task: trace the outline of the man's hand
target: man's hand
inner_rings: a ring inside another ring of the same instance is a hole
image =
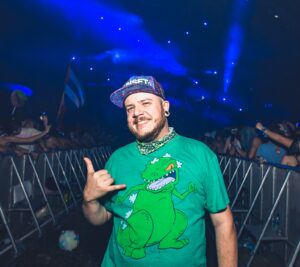
[[[114,185],[113,186],[114,180],[108,172],[107,170],[103,169],[95,172],[93,165],[90,159],[88,158],[84,158],[85,164],[86,162],[87,172],[87,181],[84,189],[83,196],[85,202],[89,202],[95,200],[104,196],[108,193],[113,191],[122,189],[126,188],[126,184]]]

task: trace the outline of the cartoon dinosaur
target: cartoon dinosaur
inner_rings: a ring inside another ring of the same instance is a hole
[[[118,230],[117,239],[119,244],[123,249],[124,255],[136,259],[142,258],[146,256],[145,248],[157,244],[159,249],[166,249],[171,248],[180,249],[189,243],[189,239],[179,239],[186,229],[188,222],[187,216],[181,211],[174,208],[172,198],[172,194],[183,201],[190,193],[195,191],[195,184],[189,184],[187,191],[182,194],[177,191],[175,187],[178,183],[179,179],[179,170],[181,163],[172,158],[168,153],[163,157],[158,159],[156,158],[149,162],[142,174],[145,183],[133,187],[124,195],[117,198],[117,203],[120,204],[128,198],[133,204],[133,209],[127,213],[127,222],[122,221]]]

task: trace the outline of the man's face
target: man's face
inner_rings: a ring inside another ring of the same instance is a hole
[[[153,94],[140,92],[128,96],[125,101],[124,104],[126,110],[127,116],[128,127],[131,132],[139,141],[148,142],[160,139],[169,132],[167,120],[165,116],[165,110],[169,110],[169,102],[165,101],[159,97]]]

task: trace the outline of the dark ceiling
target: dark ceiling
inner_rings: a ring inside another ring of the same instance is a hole
[[[73,68],[86,91],[86,101],[85,114],[95,117],[103,115],[103,120],[109,120],[116,114],[122,116],[107,100],[111,91],[118,88],[133,74],[154,75],[163,85],[177,117],[172,120],[185,122],[188,116],[194,126],[201,124],[226,126],[243,123],[251,123],[257,120],[271,121],[283,119],[290,119],[295,121],[299,118],[300,52],[300,30],[299,1],[259,0],[183,1],[179,0],[167,1],[156,0],[148,1],[139,0],[83,1],[44,0],[36,1],[7,1],[0,2],[0,82],[24,85],[32,90],[31,104],[38,112],[45,108],[50,113],[55,114],[60,101],[67,66],[71,62]],[[1,106],[8,108],[8,99],[4,99],[2,93]]]

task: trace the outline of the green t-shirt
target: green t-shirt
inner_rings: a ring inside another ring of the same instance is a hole
[[[108,171],[115,180],[115,184],[127,184],[126,189],[115,193],[104,203],[107,210],[114,214],[114,228],[101,266],[136,267],[141,266],[172,267],[188,265],[197,267],[206,265],[205,219],[204,221],[205,210],[211,213],[215,213],[225,209],[229,202],[216,155],[205,145],[198,141],[177,135],[175,138],[159,149],[147,155],[141,155],[135,142],[119,149],[113,153],[106,165]]]

